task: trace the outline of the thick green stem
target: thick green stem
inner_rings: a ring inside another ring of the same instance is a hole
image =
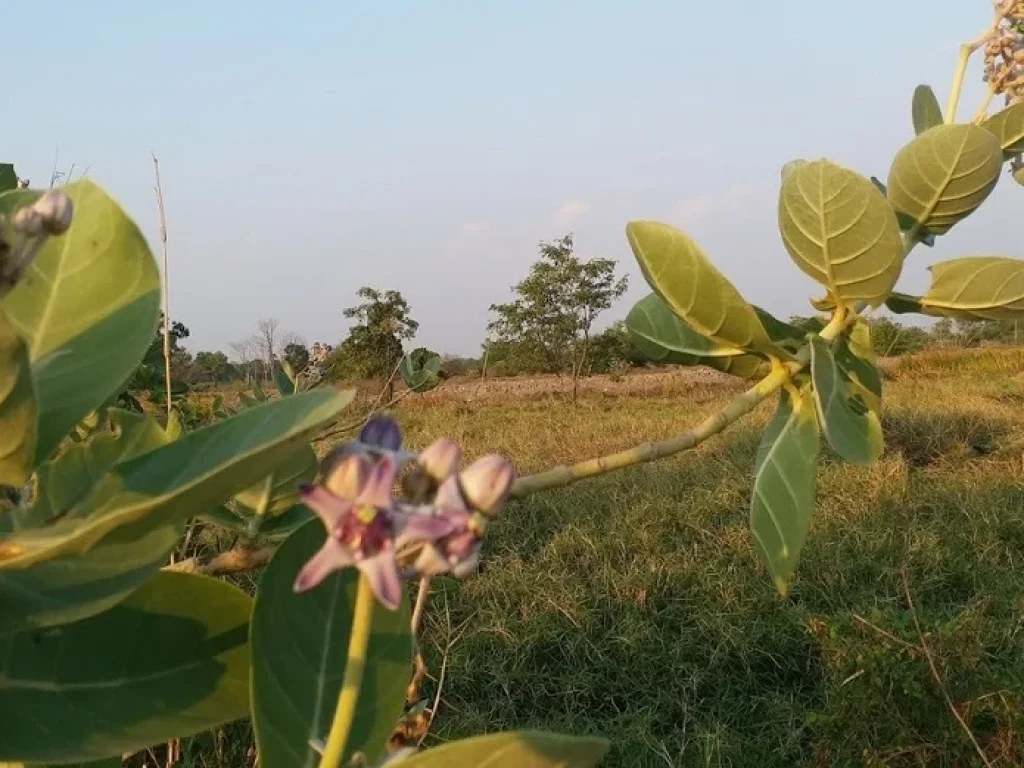
[[[361,575],[359,579],[343,680],[334,716],[318,768],[340,768],[354,717],[364,672],[374,607],[374,595],[366,577]]]

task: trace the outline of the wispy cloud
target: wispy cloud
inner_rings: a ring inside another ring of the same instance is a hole
[[[469,237],[482,234],[488,231],[490,226],[489,222],[481,220],[471,220],[463,223],[460,228],[460,232],[462,236]]]
[[[679,201],[673,206],[671,214],[673,219],[684,224],[692,224],[739,210],[752,198],[767,190],[762,183],[750,180],[746,180],[732,185],[724,190],[713,193],[706,193]]]

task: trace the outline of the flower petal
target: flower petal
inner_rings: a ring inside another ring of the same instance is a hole
[[[321,519],[328,531],[332,531],[341,519],[348,514],[352,507],[352,502],[334,495],[322,486],[316,485],[303,487],[300,493],[301,500]]]
[[[451,511],[467,511],[467,507],[459,486],[459,481],[457,477],[453,475],[444,481],[440,486],[435,497],[434,503],[436,507]]]
[[[368,558],[358,561],[356,565],[364,576],[368,579],[370,587],[381,603],[390,610],[396,610],[401,600],[401,583],[398,575],[396,562],[393,550],[387,550]]]
[[[372,471],[356,500],[358,504],[370,505],[379,509],[389,509],[392,505],[392,497],[397,469],[395,461],[388,455],[383,455],[374,466]]]
[[[433,541],[451,534],[460,528],[459,522],[441,514],[434,514],[428,510],[422,512],[409,512],[397,525],[398,534],[396,538],[396,547],[400,549],[410,543],[425,541]]]
[[[324,486],[336,496],[343,499],[354,499],[364,486],[372,470],[372,464],[366,456],[355,453],[349,453],[340,457],[332,466],[329,472],[325,474]]]
[[[294,592],[302,592],[316,586],[333,571],[353,565],[355,561],[348,549],[329,536],[324,544],[303,567],[297,576],[293,586]]]
[[[433,576],[449,571],[451,566],[440,550],[434,544],[428,544],[423,547],[413,566],[417,573],[423,576]]]

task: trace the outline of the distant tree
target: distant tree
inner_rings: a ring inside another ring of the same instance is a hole
[[[572,378],[572,399],[576,400],[579,377],[586,368],[592,326],[597,316],[608,308],[626,291],[628,283],[625,276],[615,279],[616,262],[610,259],[596,258],[584,261],[575,256],[573,238],[570,234],[558,240],[540,243],[540,258],[531,266],[528,276],[513,288],[517,298],[510,303],[492,305],[490,309],[497,317],[487,326],[493,340],[488,348],[490,352],[499,351],[502,344],[518,346],[522,352],[543,358],[545,368],[551,372],[570,371]]]
[[[481,360],[479,359],[451,354],[442,354],[442,370],[450,376],[467,375],[475,372],[479,372],[481,365]]]
[[[626,329],[625,322],[620,320],[613,323],[601,333],[592,337],[587,371],[591,373],[608,373],[624,367],[641,367],[647,364],[646,358],[633,344]]]
[[[330,368],[335,378],[386,378],[391,375],[403,355],[402,341],[413,337],[419,324],[410,317],[411,308],[400,292],[393,290],[382,290],[363,286],[356,294],[363,302],[344,310],[344,316],[355,321],[347,336],[330,355]]]
[[[204,380],[216,383],[227,381],[233,379],[236,373],[226,354],[220,351],[200,351],[195,354],[195,364],[201,373]]]
[[[925,329],[920,327],[904,325],[887,317],[881,316],[870,321],[871,337],[872,344],[877,354],[883,356],[897,356],[919,351],[928,346],[931,341],[931,334]]]
[[[164,386],[164,358],[163,335],[164,316],[161,312],[158,328],[146,352],[142,362],[127,384],[126,389],[136,391],[153,391]],[[172,377],[174,373],[175,353],[182,350],[181,341],[190,336],[190,331],[181,321],[173,321],[170,327],[169,336],[172,366]]]
[[[293,341],[284,347],[283,357],[288,363],[296,374],[300,373],[308,367],[310,363],[310,353],[306,346],[299,342]]]

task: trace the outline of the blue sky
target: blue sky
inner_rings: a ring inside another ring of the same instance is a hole
[[[780,166],[788,160],[823,156],[883,179],[895,150],[912,137],[908,100],[917,82],[932,83],[944,104],[959,43],[983,30],[990,16],[988,0],[862,0],[857,3],[646,0],[627,2],[494,1],[243,3],[52,2],[11,4],[3,12],[8,60],[23,63],[6,78],[1,147],[23,176],[44,184],[53,166],[83,168],[120,200],[156,245],[150,149],[161,159],[170,234],[172,316],[192,328],[191,349],[221,348],[249,334],[260,317],[273,317],[308,341],[337,342],[347,328],[342,313],[363,283],[404,292],[422,326],[416,341],[441,350],[475,354],[484,336],[490,303],[506,300],[535,257],[537,242],[574,231],[580,255],[615,257],[631,278],[631,292],[601,323],[621,317],[646,290],[622,233],[629,219],[658,219],[687,229],[748,298],[781,315],[809,312],[806,299],[818,289],[791,264],[778,239],[775,213]],[[1006,179],[983,210],[930,249],[915,250],[901,282],[902,289],[923,289],[928,262],[983,251],[1023,256],[1016,233],[1024,191]],[[981,99],[976,67],[960,104],[964,117]]]

